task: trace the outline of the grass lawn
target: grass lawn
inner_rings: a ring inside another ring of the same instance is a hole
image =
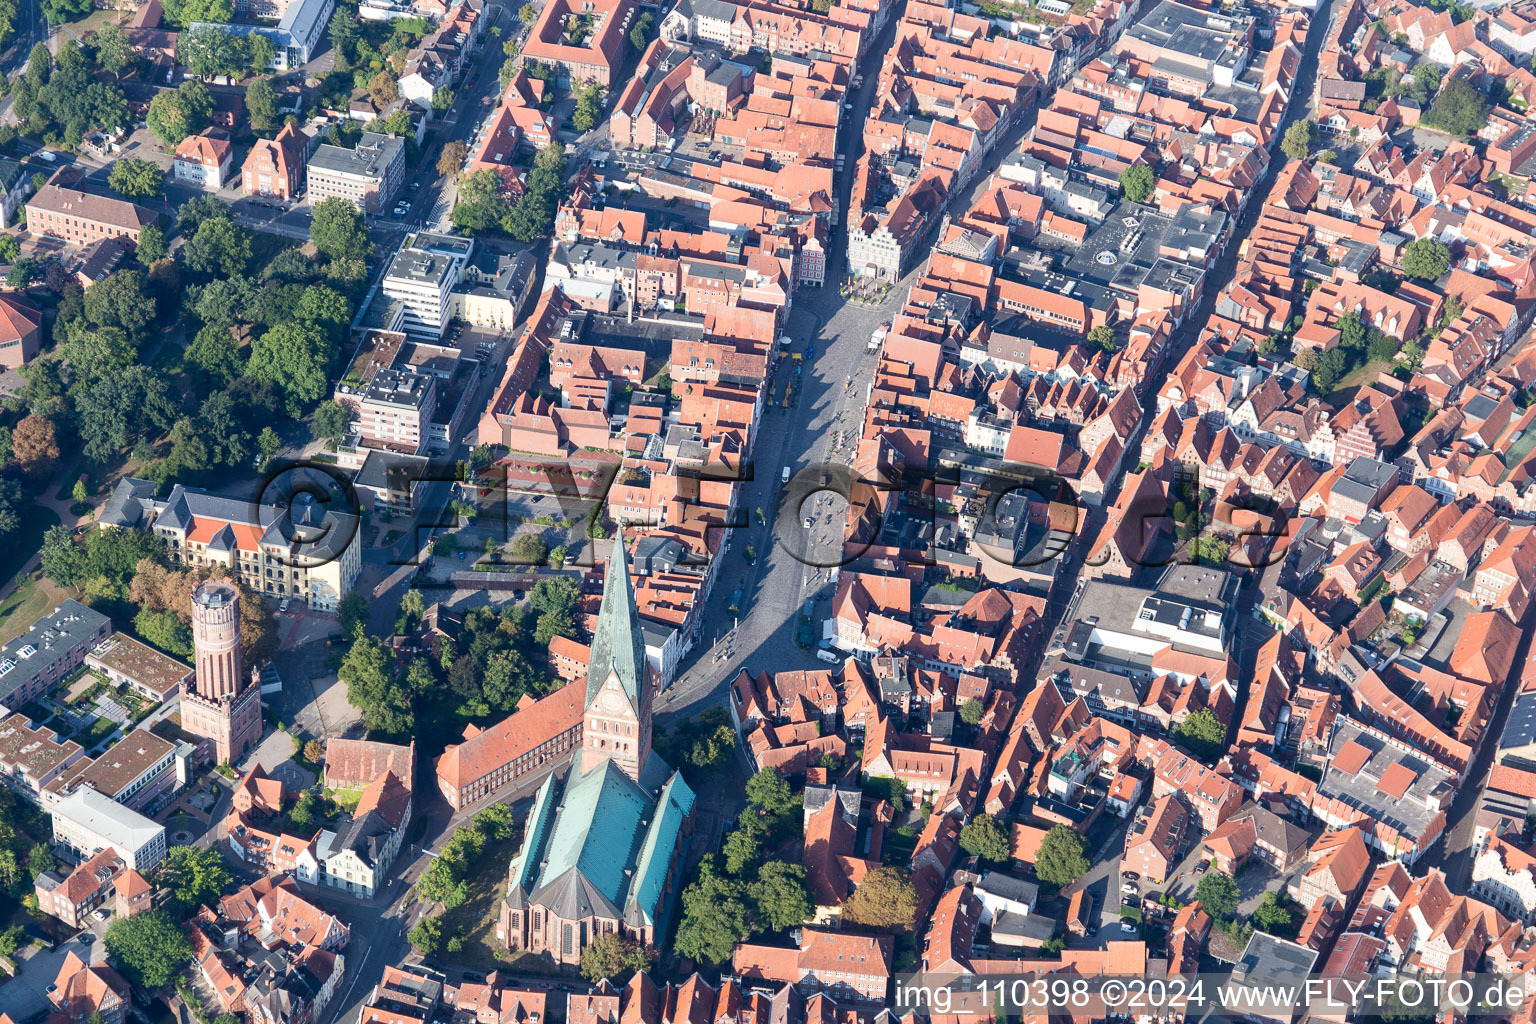
[[[269,232],[250,231],[252,246],[252,259],[251,264],[258,274],[280,251],[299,246],[302,242]]]
[[[0,604],[0,635],[7,641],[25,631],[35,619],[66,594],[48,581],[34,582],[30,579],[20,581],[16,591]],[[25,564],[40,547],[44,531],[60,522],[56,513],[46,507],[35,504],[21,514],[19,527],[7,539],[0,556],[0,581],[6,581],[18,576]]]
[[[507,865],[521,841],[519,836],[502,843],[487,845],[467,876],[468,897],[464,903],[442,914],[445,940],[457,936],[463,940],[462,952],[447,954],[457,963],[480,970],[507,970],[527,974],[556,974],[548,960],[523,952],[510,953],[496,938],[495,927],[507,880]]]
[[[1347,374],[1336,383],[1333,393],[1361,386],[1372,382],[1384,371],[1390,370],[1392,363],[1384,360],[1370,359]]]

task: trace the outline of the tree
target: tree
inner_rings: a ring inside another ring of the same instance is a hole
[[[252,255],[250,235],[226,216],[203,221],[199,225],[196,233],[183,249],[187,266],[196,272],[233,278],[244,274]]]
[[[674,947],[678,953],[691,959],[711,964],[721,964],[730,957],[737,944],[750,936],[754,922],[744,883],[715,875],[711,863],[707,860],[700,867],[698,876],[682,893],[682,916],[675,934]]]
[[[1232,877],[1217,871],[1209,871],[1201,877],[1196,890],[1196,897],[1204,910],[1219,922],[1229,919],[1235,911],[1240,897],[1238,886]]]
[[[759,922],[768,930],[779,931],[806,923],[815,916],[815,903],[808,885],[806,867],[802,864],[771,860],[761,866],[754,881],[749,883],[748,892]]]
[[[548,545],[538,534],[524,533],[514,538],[511,545],[511,551],[515,558],[526,564],[543,565],[548,555]]]
[[[1192,559],[1195,563],[1216,567],[1227,565],[1231,545],[1225,540],[1213,535],[1202,535],[1194,538],[1189,551]]]
[[[786,780],[773,768],[764,768],[753,775],[746,783],[745,792],[748,808],[772,819],[777,820],[795,811],[798,803]]]
[[[216,849],[187,846],[171,846],[154,872],[154,882],[166,903],[177,917],[193,912],[202,905],[217,900],[232,880],[220,854]]]
[[[61,525],[55,525],[46,529],[39,554],[43,575],[57,585],[63,587],[72,587],[78,584],[84,573],[86,562],[86,555],[75,542],[70,529]]]
[[[176,57],[190,75],[200,78],[218,76],[241,78],[249,63],[248,49],[244,39],[211,25],[202,25],[178,35],[176,46]]]
[[[407,937],[413,948],[422,954],[431,955],[439,951],[443,943],[443,930],[441,917],[436,916],[422,918],[409,932]]]
[[[171,982],[192,958],[192,948],[188,937],[165,909],[158,908],[126,918],[114,918],[108,928],[105,937],[106,950],[113,963],[129,981],[146,989],[157,989]]]
[[[175,612],[168,610],[156,612],[144,607],[134,617],[134,628],[141,638],[151,645],[178,657],[189,657],[193,652],[191,628],[181,621]]]
[[[1087,341],[1092,345],[1106,352],[1114,352],[1118,346],[1114,330],[1106,325],[1099,325],[1090,329],[1087,335]]]
[[[538,9],[530,2],[524,2],[518,10],[518,18],[520,22],[526,26],[531,24],[536,20],[538,13]],[[1535,57],[1532,61],[1536,61]]]
[[[245,101],[252,128],[257,131],[267,131],[277,126],[280,118],[276,93],[268,77],[260,77],[251,82],[246,88]],[[254,39],[265,39],[266,37],[255,34]]]
[[[368,620],[369,608],[366,600],[358,591],[350,590],[338,601],[337,611],[342,634],[347,637],[355,639],[361,636]]]
[[[1010,837],[1003,825],[991,814],[981,814],[976,816],[961,829],[960,846],[968,853],[995,864],[1005,864],[1010,858]]]
[[[629,33],[629,41],[632,48],[637,51],[644,51],[650,41],[654,25],[654,17],[648,13],[643,13],[636,21]]]
[[[368,91],[375,107],[381,110],[400,99],[396,77],[387,70],[382,70],[371,78],[368,84]]]
[[[90,14],[92,10],[91,0],[41,0],[40,9],[49,22],[55,25],[78,20]]]
[[[502,181],[496,173],[488,168],[465,176],[459,182],[452,218],[455,225],[471,232],[479,232],[498,227],[508,215],[508,205],[502,189]]]
[[[144,366],[135,364],[111,372],[79,392],[75,402],[82,449],[89,458],[97,462],[107,461],[149,430],[166,430],[174,423],[176,408],[165,380],[160,374]]]
[[[29,873],[35,881],[36,877],[46,872],[56,870],[59,865],[58,859],[53,852],[50,844],[44,841],[40,841],[33,846],[27,857],[27,867]]]
[[[1470,136],[1482,129],[1487,123],[1487,103],[1482,94],[1464,79],[1455,78],[1443,86],[1435,97],[1426,119],[1431,125],[1445,131],[1462,136]]]
[[[1290,900],[1284,894],[1268,891],[1263,896],[1253,915],[1253,921],[1258,930],[1277,935],[1283,935],[1292,927],[1294,920],[1293,908]]]
[[[13,263],[20,258],[20,244],[14,235],[4,234],[0,236],[0,263]]]
[[[125,268],[113,272],[85,292],[83,311],[86,318],[99,325],[121,329],[135,346],[146,338],[158,317],[155,300],[146,291],[144,274],[137,269]]]
[[[246,37],[248,65],[251,72],[258,75],[271,69],[278,55],[277,47],[270,37],[261,33],[252,33]],[[251,97],[248,86],[247,103],[248,111],[251,107]]]
[[[163,188],[165,176],[163,171],[156,165],[146,160],[131,157],[120,159],[115,162],[109,175],[108,182],[113,189],[128,198],[138,198],[158,194]]]
[[[433,113],[438,116],[445,114],[452,106],[455,99],[455,92],[447,86],[440,86],[435,89],[429,105]]]
[[[165,257],[167,253],[167,248],[163,231],[155,224],[151,223],[143,226],[140,230],[140,236],[136,251],[137,259],[146,267]]]
[[[372,253],[372,244],[369,240],[363,215],[353,203],[343,198],[334,196],[324,199],[314,207],[310,232],[313,243],[322,254],[333,260],[349,259],[364,260]]]
[[[1035,861],[1035,873],[1040,880],[1059,887],[1069,885],[1088,871],[1090,866],[1086,855],[1087,845],[1086,839],[1080,832],[1066,825],[1057,825],[1050,830],[1042,840]]]
[[[478,812],[472,820],[476,828],[482,835],[486,843],[502,843],[513,839],[517,834],[517,824],[510,807],[505,804],[493,804]]]
[[[1286,157],[1292,159],[1304,159],[1309,153],[1315,138],[1315,125],[1307,120],[1299,120],[1288,127],[1282,139],[1281,150]]]
[[[532,609],[537,612],[561,611],[568,614],[574,611],[580,595],[579,587],[568,577],[563,576],[541,579],[530,592],[529,602]]]
[[[572,124],[578,131],[585,132],[595,127],[601,118],[602,110],[602,91],[600,86],[593,84],[580,92],[572,119]]]
[[[344,435],[350,423],[350,414],[347,408],[334,400],[326,400],[316,407],[311,425],[311,434],[316,440],[338,438]]]
[[[607,979],[614,984],[622,986],[633,973],[649,968],[654,958],[654,951],[643,944],[611,932],[604,932],[581,951],[580,968],[582,977],[594,983]]]
[[[965,724],[974,726],[979,723],[984,713],[984,707],[980,701],[973,698],[966,701],[960,706],[959,713],[961,719]]]
[[[380,640],[364,635],[357,638],[338,671],[339,678],[346,683],[349,702],[364,711],[363,722],[369,730],[398,735],[410,731],[414,723],[414,709],[410,694],[396,676],[393,657]]]
[[[763,841],[768,835],[768,826],[759,818],[749,813],[743,815],[738,824],[726,837],[722,845],[722,854],[724,858],[726,871],[732,875],[739,876],[750,870],[761,858]]]
[[[52,421],[36,414],[25,416],[16,426],[11,435],[12,454],[24,474],[31,476],[41,475],[50,470],[60,454],[56,427]]]
[[[445,144],[439,156],[436,166],[438,173],[448,178],[456,178],[464,164],[468,154],[467,148],[463,142],[457,140],[453,140]]]
[[[337,7],[328,24],[328,32],[331,38],[332,46],[336,53],[336,71],[343,72],[350,70],[355,45],[360,37],[360,29],[356,20],[356,12],[344,7]]]
[[[1408,276],[1427,281],[1435,281],[1445,274],[1450,265],[1450,253],[1448,247],[1430,237],[1423,237],[1410,242],[1404,251],[1402,259],[1403,270]]]
[[[276,455],[282,446],[282,441],[279,435],[269,426],[264,426],[257,438],[257,450],[263,460],[270,459]]]
[[[114,23],[109,23],[96,32],[90,39],[95,48],[97,63],[105,70],[114,75],[119,75],[134,64],[136,58],[126,32],[122,26]]]
[[[564,147],[556,142],[537,154],[524,191],[517,203],[502,220],[502,229],[518,241],[532,241],[548,234],[553,226],[556,210],[567,194],[567,188],[563,173],[565,157]]]
[[[245,372],[250,376],[271,381],[285,394],[289,416],[299,417],[305,407],[322,398],[326,390],[328,368],[334,357],[334,346],[322,331],[310,325],[290,323],[275,326],[262,334],[253,343]]]
[[[1173,727],[1172,733],[1180,742],[1202,759],[1210,760],[1224,748],[1227,730],[1225,725],[1210,708],[1202,708],[1191,714],[1182,722]]]
[[[908,872],[903,868],[888,864],[868,872],[859,883],[852,896],[845,901],[842,912],[843,918],[855,924],[877,929],[903,931],[912,926],[918,909],[918,894]]]
[[[1339,380],[1348,370],[1348,360],[1343,348],[1333,348],[1318,356],[1316,365],[1311,372],[1310,383],[1315,392],[1325,395],[1331,392]]]
[[[1150,197],[1155,187],[1155,178],[1152,168],[1144,164],[1135,164],[1122,171],[1119,177],[1123,197],[1130,203],[1143,203]]]
[[[176,93],[162,91],[152,98],[146,117],[146,123],[153,134],[167,147],[174,147],[201,127],[195,123]]]
[[[7,286],[14,290],[24,290],[31,284],[36,275],[36,260],[29,258],[17,260],[6,273],[5,280]]]

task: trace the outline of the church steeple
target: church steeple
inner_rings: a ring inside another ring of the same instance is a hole
[[[637,782],[651,750],[651,698],[645,642],[621,534],[617,532],[606,568],[603,596],[588,665],[580,771],[583,775],[606,759],[610,759]]]

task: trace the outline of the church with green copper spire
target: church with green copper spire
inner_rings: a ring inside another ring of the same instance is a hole
[[[497,935],[510,949],[547,954],[558,964],[578,964],[583,948],[602,934],[615,933],[649,944],[662,940],[675,898],[695,797],[685,781],[651,749],[652,685],[626,552],[620,535],[615,537],[605,572],[604,591],[588,663],[581,743],[566,778],[546,777],[525,824],[523,843],[509,865],[508,889],[498,918]]]

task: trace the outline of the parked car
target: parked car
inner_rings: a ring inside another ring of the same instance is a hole
[[[1134,881],[1139,880],[1140,876],[1137,872],[1131,871],[1122,871],[1120,876],[1124,879]]]
[[[283,598],[280,602],[279,607],[279,612],[287,612],[291,601],[287,598]]]
[[[1133,934],[1138,931],[1138,927],[1134,924],[1128,921],[1123,921],[1121,924],[1121,930],[1126,933]]]
[[[83,945],[90,945],[94,943],[96,936],[89,932],[83,932],[78,937],[78,941]]]
[[[813,519],[810,517],[806,517],[803,521],[803,527],[808,530],[813,527]]]

